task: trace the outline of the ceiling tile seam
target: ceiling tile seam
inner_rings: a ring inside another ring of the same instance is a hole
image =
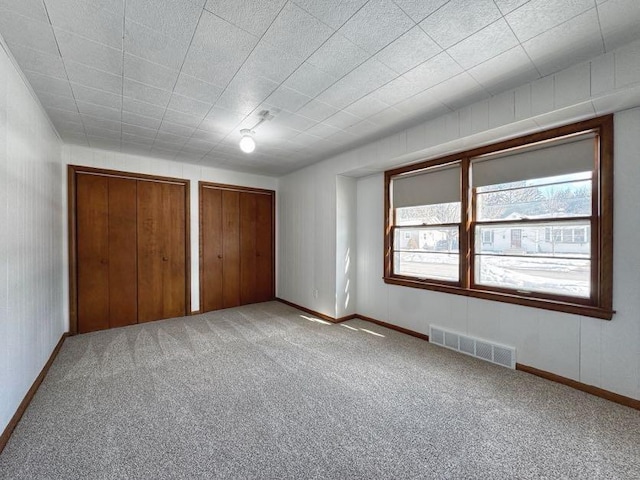
[[[520,39],[507,19],[505,15],[496,3],[495,0],[493,0],[494,3],[499,10],[502,14],[502,17],[510,30],[516,39],[518,44],[529,60],[534,67],[538,76],[538,78],[542,78],[542,75],[538,67],[535,63],[531,57],[529,53],[524,47]],[[509,12],[510,13],[525,5],[530,2],[525,2],[524,4],[517,8]]]
[[[42,5],[43,3],[44,10],[52,30],[54,40],[62,63],[63,69],[65,73],[66,79],[69,85],[69,90],[71,91],[72,97],[76,106],[77,111],[80,118],[84,133],[88,144],[88,139],[86,127],[82,118],[73,89],[71,87],[69,78],[65,62],[62,56],[57,37],[55,30],[53,27],[46,3],[44,0],[43,0]]]
[[[522,43],[524,48],[524,44],[549,32],[549,31],[559,27],[593,10],[597,10],[597,7],[590,7],[571,17],[533,36],[523,41],[516,35],[516,37]],[[505,16],[505,20],[507,21],[508,25],[509,23]]]
[[[218,97],[218,99],[228,90],[228,87],[233,81],[248,59],[255,50],[278,17],[279,17],[286,6],[291,1],[287,0],[282,6],[278,12],[271,21],[269,25],[264,32],[258,39],[258,40],[254,46],[234,73],[230,80]],[[255,109],[250,113],[248,114],[230,130],[230,132],[226,135],[213,146],[201,159],[201,160],[212,152],[234,132],[237,127],[254,113]],[[211,112],[216,106],[218,102],[217,99],[210,108],[205,115],[203,119],[196,128],[197,131],[200,127],[204,122]],[[276,89],[283,85],[286,80],[296,71],[294,71],[281,82]],[[260,103],[261,104],[274,92],[270,92]],[[319,48],[326,43],[327,39],[322,44]],[[189,141],[193,136],[193,132],[190,138],[189,136]],[[205,9],[208,13],[210,11],[203,8],[203,12]],[[224,19],[223,20],[227,22],[231,23]],[[329,38],[330,38],[334,35],[332,34]],[[221,18],[217,16],[217,14],[216,17]],[[313,52],[317,51],[317,49]]]
[[[433,11],[428,14],[423,18],[418,21],[413,20],[413,19],[400,5],[399,6],[395,0],[391,0],[398,8],[417,25],[422,22],[429,17],[433,15],[443,8],[452,1],[450,0],[449,0],[445,2]]]
[[[596,14],[598,22],[598,27],[600,34],[602,42],[603,52],[607,54],[606,42],[605,44],[604,35],[602,29],[600,14],[597,2],[596,2],[595,6]]]
[[[189,44],[185,51],[180,67],[178,71],[179,73],[174,82],[171,92],[171,96],[173,96],[180,74],[183,68],[190,49],[191,49],[198,27],[200,24],[205,9],[202,8],[199,16],[194,28],[190,39]],[[161,127],[167,112],[169,105],[171,101],[171,97],[169,97],[169,100],[166,105],[156,133],[156,137],[154,139],[154,144],[155,144]]]
[[[321,23],[329,28],[335,32],[339,31],[343,26],[363,9],[366,5],[370,3],[370,0],[368,0],[365,2],[351,15],[337,28],[334,27],[326,23],[311,12],[310,12],[302,6],[298,4],[296,0],[291,0],[291,2],[299,8],[304,11],[308,14],[313,17]]]
[[[121,88],[121,102],[120,115],[121,119],[120,124],[120,148],[122,151],[123,124],[124,100],[124,88],[125,66],[125,41],[127,9],[127,0],[123,0],[123,7],[122,30],[122,39],[121,43],[122,47],[122,61],[121,68],[122,74],[120,78]]]

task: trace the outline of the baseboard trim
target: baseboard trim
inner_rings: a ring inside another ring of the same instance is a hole
[[[640,400],[635,399],[622,395],[591,385],[580,382],[549,372],[518,363],[516,363],[516,370],[524,372],[558,383],[565,385],[570,387],[619,404],[629,407],[633,409],[640,410]]]
[[[429,336],[415,331],[398,326],[379,320],[369,317],[361,315],[356,315],[357,318],[379,325],[389,329],[397,331],[404,334],[419,338],[426,341],[429,341]]]
[[[191,316],[198,315],[202,313],[201,310],[197,309],[199,310],[194,310],[190,311],[189,315]]]
[[[64,332],[51,354],[48,360],[19,405],[15,413],[0,436],[0,452],[1,454],[15,429],[44,379],[63,344],[69,333]]]
[[[353,319],[359,316],[355,314],[353,314],[337,318],[324,314],[283,299],[276,297],[275,300],[282,303],[315,316],[323,320],[328,321],[332,323],[339,323]]]

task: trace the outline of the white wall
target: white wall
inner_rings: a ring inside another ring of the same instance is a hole
[[[611,322],[565,314],[384,284],[382,280],[382,175],[373,175],[357,182],[357,313],[425,333],[430,322],[504,343],[510,343],[518,348],[518,362],[635,398],[640,398],[640,307],[630,290],[639,284],[638,254],[633,245],[638,236],[638,210],[631,205],[640,204],[635,185],[639,182],[637,163],[633,166],[640,144],[635,143],[638,130],[637,110],[622,111],[640,104],[640,42],[634,42],[615,51],[405,130],[280,178],[280,191],[288,193],[281,198],[280,251],[288,257],[280,263],[279,296],[327,315],[338,316],[334,303],[309,295],[315,289],[332,292],[325,297],[338,296],[337,276],[319,272],[318,263],[306,261],[312,255],[334,265],[338,242],[336,231],[328,240],[326,235],[337,221],[335,184],[337,174],[360,176],[421,159],[429,158],[608,113],[616,112],[616,183],[615,227],[616,245],[614,307],[618,312]],[[299,248],[305,239],[313,243],[314,252]]]
[[[63,230],[62,187],[63,170],[60,159],[60,142],[38,102],[34,98],[0,41],[0,433],[4,430],[22,400],[46,362],[65,329],[61,280],[63,276],[62,245]]]
[[[190,204],[191,276],[191,311],[199,310],[199,215],[198,182],[203,181],[234,185],[276,190],[278,186],[278,180],[274,177],[244,173],[149,157],[95,149],[73,145],[63,145],[62,150],[62,157],[64,165],[75,165],[116,170],[128,172],[181,178],[190,180],[190,188],[191,200]],[[65,304],[65,313],[68,321],[68,300]],[[68,276],[63,283],[68,290]],[[65,232],[67,227],[65,215]],[[65,253],[67,240],[65,236]],[[65,213],[67,207],[65,202]]]
[[[357,267],[357,253],[356,204],[357,200],[356,189],[356,179],[339,175],[336,178],[336,310],[335,314],[337,318],[356,313],[357,295],[356,287]]]

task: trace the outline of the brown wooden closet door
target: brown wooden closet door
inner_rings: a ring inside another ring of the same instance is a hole
[[[137,324],[137,230],[136,214],[137,184],[136,180],[111,177],[108,181],[109,226],[108,230],[109,316],[109,324],[111,328],[116,327]]]
[[[137,209],[138,213],[137,223],[138,245],[138,321],[143,322],[186,315],[186,276],[185,269],[186,261],[185,208],[184,185],[144,181],[138,181]]]
[[[274,296],[274,289],[273,274],[274,270],[273,247],[273,203],[274,199],[273,195],[256,194],[256,224],[255,228],[256,248],[256,284],[254,302],[262,302],[272,300]]]
[[[222,190],[222,199],[223,235],[222,239],[223,249],[223,308],[228,308],[240,305],[240,259],[239,236],[239,199],[240,197],[239,192]]]
[[[257,302],[256,287],[256,198],[258,195],[254,193],[242,192],[240,195],[240,227],[239,231],[240,237],[240,304],[246,304]]]
[[[222,208],[222,190],[202,187],[200,191],[201,199],[201,220],[202,256],[202,296],[201,300],[203,312],[221,309],[223,308],[223,250],[222,233],[223,229]]]
[[[108,178],[94,175],[78,175],[76,179],[76,201],[77,209],[76,213],[77,231],[77,292],[78,332],[82,333],[109,328],[109,263]]]

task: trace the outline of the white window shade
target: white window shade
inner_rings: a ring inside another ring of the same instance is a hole
[[[477,158],[472,160],[472,186],[477,187],[550,177],[593,170],[595,154],[595,135],[590,133],[551,143],[540,144],[522,149],[499,153]]]
[[[460,166],[457,164],[444,167],[436,167],[424,170],[417,173],[395,177],[392,181],[392,189],[393,207],[397,208],[438,204],[456,202],[460,202]]]

